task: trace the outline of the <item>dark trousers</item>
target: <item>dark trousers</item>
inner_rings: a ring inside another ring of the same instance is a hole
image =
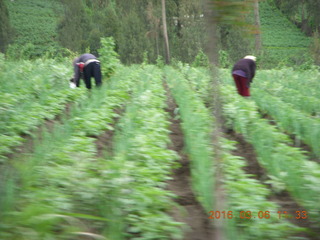
[[[91,89],[91,78],[94,77],[95,81],[95,85],[97,86],[101,86],[102,82],[101,77],[101,72],[100,63],[96,62],[92,62],[88,64],[88,65],[84,67],[83,76],[85,84],[88,89]]]
[[[240,95],[243,96],[247,97],[250,96],[250,92],[248,84],[248,79],[244,77],[243,77],[233,74],[234,81],[236,85],[237,90]]]

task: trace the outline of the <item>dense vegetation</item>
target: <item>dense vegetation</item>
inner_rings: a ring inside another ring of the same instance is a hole
[[[302,29],[302,31],[310,35],[316,31],[320,31],[320,18],[319,14],[320,8],[319,2],[314,0],[308,1],[292,0],[269,0],[269,2],[273,4],[279,8],[288,18]]]
[[[9,69],[15,80],[3,84],[1,124],[1,158],[0,239],[72,239],[80,237],[86,239],[182,239],[187,230],[185,223],[177,221],[169,213],[177,204],[172,200],[176,197],[167,187],[172,169],[181,167],[175,163],[182,156],[168,147],[172,144],[169,138],[170,117],[167,111],[167,101],[169,91],[177,105],[174,113],[176,119],[180,119],[185,143],[185,152],[190,157],[191,184],[195,195],[212,221],[224,221],[223,228],[226,239],[293,239],[301,233],[313,238],[313,228],[319,228],[319,165],[318,161],[319,155],[319,115],[319,88],[315,83],[320,74],[314,70],[296,72],[291,69],[259,71],[253,86],[253,99],[244,99],[236,94],[228,70],[220,69],[220,93],[225,126],[239,134],[254,147],[259,163],[266,171],[266,179],[259,179],[245,171],[248,160],[235,154],[236,142],[229,140],[227,135],[219,137],[219,154],[216,146],[212,145],[212,135],[218,123],[211,110],[211,79],[209,69],[180,63],[176,67],[147,64],[124,66],[118,62],[112,68],[105,66],[104,72],[115,72],[101,88],[87,92],[84,88],[68,89],[67,75],[72,74],[67,66],[54,60],[37,60],[33,68],[30,60],[19,61],[20,69],[8,64],[1,78],[7,77]],[[285,191],[289,192],[300,207],[291,216],[298,217],[300,221],[310,221],[310,228],[298,226],[289,221],[281,205],[269,199]],[[213,189],[216,183],[217,167],[223,170],[219,180],[225,190],[225,212],[212,209],[219,196]],[[112,41],[105,39],[100,50],[101,58],[111,56]],[[28,140],[25,135],[33,136],[33,145],[19,153],[15,152],[15,147]],[[15,84],[26,76],[31,84],[26,87]],[[308,77],[306,83],[301,89],[299,73]],[[286,96],[285,91],[296,92],[297,99]],[[310,86],[315,86],[304,101],[304,94]],[[308,154],[301,148],[302,142],[310,147]],[[68,101],[70,110],[62,112]],[[275,124],[262,115],[267,113]],[[277,81],[267,81],[271,74]],[[184,212],[184,206],[179,206],[179,211]],[[271,89],[273,95],[264,89]],[[2,58],[1,67],[5,66]]]
[[[308,26],[309,31],[316,32],[319,22],[314,1],[300,1],[289,11],[288,0],[272,0],[260,2],[260,29],[255,25],[253,1],[214,1],[218,8],[215,45],[219,60],[216,66],[209,66],[208,27],[201,1],[185,0],[165,0],[171,56],[171,65],[165,64],[165,51],[161,1],[132,0],[130,4],[122,0],[63,0],[59,1],[39,0],[0,0],[0,48],[0,143],[0,240],[36,240],[107,239],[124,240],[193,239],[195,231],[208,234],[201,239],[210,239],[213,234],[220,239],[254,240],[259,239],[318,239],[320,226],[320,159],[320,73],[310,49],[317,49],[318,38],[307,37],[296,25]],[[76,55],[87,51],[99,55],[104,82],[101,87],[88,90],[82,86],[74,89],[69,87],[69,80],[72,75],[71,61]],[[230,72],[233,61],[248,54],[257,54],[258,70],[251,86],[252,98],[243,98],[237,94]],[[262,48],[258,50],[254,35],[262,38]]]
[[[1,21],[0,30],[0,50],[1,52],[5,52],[5,51],[10,39],[11,30],[11,26],[9,18],[8,10],[4,1],[0,1],[0,23]]]
[[[307,37],[294,25],[284,16],[280,12],[278,9],[273,8],[265,2],[261,2],[260,5],[260,13],[263,48],[262,59],[266,58],[268,60],[263,62],[265,64],[269,64],[269,66],[274,66],[274,63],[278,63],[281,66],[297,66],[302,65],[308,63],[311,59],[310,49],[311,39]]]
[[[164,44],[160,1],[141,1],[130,4],[115,0],[93,1],[76,0],[68,1],[57,1],[17,0],[13,1],[1,0],[2,22],[1,28],[2,52],[7,48],[7,57],[29,59],[41,56],[58,57],[71,55],[70,51],[81,53],[89,50],[97,54],[100,47],[100,38],[112,36],[115,40],[117,53],[123,63],[140,63],[145,60],[154,63],[159,59],[165,58],[165,48]],[[268,1],[275,7],[273,8],[266,2],[260,2],[261,31],[263,43],[263,49],[259,54],[261,67],[269,68],[279,65],[300,65],[304,62],[312,63],[312,56],[318,64],[318,56],[319,44],[313,43],[310,53],[311,40],[285,18],[276,7],[282,8],[287,5],[278,1]],[[206,52],[208,44],[208,39],[205,22],[203,4],[199,1],[166,0],[166,10],[169,40],[172,58],[184,62],[192,63],[201,51]],[[218,27],[220,66],[229,66],[235,61],[245,55],[255,53],[254,47],[253,12],[252,4],[242,1],[240,6],[237,2],[232,6],[235,11],[243,11],[247,14],[244,20],[241,14],[235,21],[226,21],[219,23]],[[309,6],[304,8],[313,25],[317,25],[317,17]],[[285,30],[287,34],[280,34]],[[274,38],[279,39],[273,42]],[[312,28],[315,32],[317,28]],[[11,40],[8,48],[9,39]],[[235,22],[239,22],[238,26]]]
[[[55,57],[56,55],[61,49],[57,41],[57,34],[56,27],[59,14],[62,10],[62,6],[56,1],[43,1],[39,0],[33,1],[24,1],[20,0],[12,1],[2,1],[7,4],[7,6],[9,13],[10,24],[14,30],[11,43],[7,50],[8,57],[16,59],[32,59],[43,56],[51,57]]]

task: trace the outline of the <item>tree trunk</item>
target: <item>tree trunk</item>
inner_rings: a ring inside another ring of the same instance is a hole
[[[156,49],[157,57],[160,55],[159,46],[158,33],[156,35]]]
[[[309,20],[309,16],[306,17],[305,12],[306,14],[306,9],[305,0],[302,0],[301,5],[302,3],[301,19],[301,28],[302,32],[309,36],[313,35],[312,34],[312,30],[308,25]]]
[[[9,14],[6,4],[4,0],[0,0],[0,52],[5,52],[7,46],[10,41],[11,34],[11,30]]]
[[[260,28],[261,26],[260,22],[259,9],[259,0],[255,0],[254,3],[254,13],[255,25],[257,29],[256,30],[257,32],[255,34],[255,50],[256,54],[259,54],[261,50],[262,45],[261,40]]]
[[[163,33],[165,42],[166,58],[166,64],[170,64],[170,55],[169,44],[167,31],[166,14],[165,0],[162,0],[162,12],[163,28]]]

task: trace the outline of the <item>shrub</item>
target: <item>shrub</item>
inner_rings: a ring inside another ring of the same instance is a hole
[[[192,64],[193,67],[208,67],[209,65],[209,60],[207,55],[201,50],[200,50],[195,58],[195,59]]]
[[[101,38],[101,47],[98,51],[100,56],[99,57],[100,61],[102,62],[101,67],[102,65],[102,74],[106,77],[110,77],[114,72],[116,68],[120,63],[118,56],[114,49],[115,49],[115,43],[113,38],[111,37],[107,37],[109,38]]]

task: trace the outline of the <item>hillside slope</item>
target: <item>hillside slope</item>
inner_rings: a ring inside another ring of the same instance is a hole
[[[261,26],[262,40],[264,52],[264,57],[268,60],[268,64],[271,64],[275,62],[282,62],[288,64],[300,64],[307,59],[306,58],[310,57],[309,52],[309,46],[311,42],[311,38],[308,37],[304,34],[280,12],[281,11],[271,6],[266,2],[264,1],[260,3],[260,14]]]
[[[17,49],[21,50],[20,48],[24,45],[25,53],[23,54],[31,54],[31,57],[36,57],[47,51],[52,47],[58,47],[56,27],[59,17],[59,13],[62,13],[63,7],[59,1],[37,0],[5,0],[9,11],[10,20],[15,32],[15,36],[11,48],[11,53],[14,53]]]
[[[5,0],[9,11],[11,24],[15,30],[16,34],[12,45],[9,49],[9,55],[15,56],[19,58],[19,54],[26,58],[33,58],[41,56],[45,53],[53,53],[60,49],[57,33],[57,24],[64,11],[62,2],[54,0]],[[283,65],[299,65],[307,61],[308,57],[311,59],[309,52],[310,38],[306,37],[302,32],[283,15],[280,10],[270,6],[266,1],[261,1],[260,6],[261,29],[263,46],[263,52],[260,58],[260,66],[268,68],[278,66],[280,61]],[[50,57],[55,54],[49,54]]]

